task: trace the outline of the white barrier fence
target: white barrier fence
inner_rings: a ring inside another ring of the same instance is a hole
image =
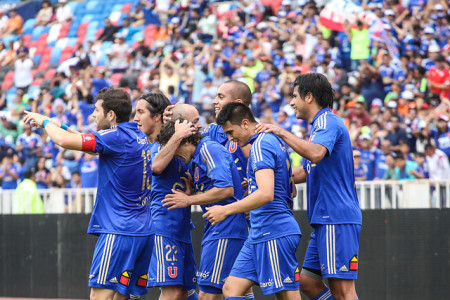
[[[356,182],[356,188],[361,209],[392,209],[415,208],[450,208],[450,179],[437,181],[425,180],[395,181],[368,181]],[[45,213],[91,213],[94,205],[96,194],[96,189],[49,189],[38,191],[43,201]],[[2,190],[0,193],[0,214],[14,214],[18,199],[14,196],[15,190]],[[297,196],[294,200],[293,210],[306,210],[307,206],[306,184],[299,184],[297,187]],[[200,206],[196,206],[191,210],[196,211],[201,211]]]

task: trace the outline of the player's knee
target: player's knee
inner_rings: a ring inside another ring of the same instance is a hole
[[[162,287],[161,290],[161,297],[162,299],[181,300],[186,299],[186,296],[185,298],[181,287],[169,286],[165,287]]]
[[[300,280],[299,287],[301,291],[302,292],[309,297],[314,296],[319,293],[325,287],[321,280],[319,281],[308,276],[303,274],[300,275]]]
[[[103,289],[95,288],[91,288],[90,295],[90,299],[93,300],[112,300],[114,294],[111,294],[111,295],[104,292]]]
[[[233,295],[233,288],[231,284],[227,282],[226,281],[222,289],[223,293],[224,298],[225,297],[229,297],[234,296],[236,295]]]

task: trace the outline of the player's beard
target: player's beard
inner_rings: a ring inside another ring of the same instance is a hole
[[[109,129],[111,126],[110,122],[109,122],[106,118],[102,120],[98,120],[96,126],[97,124],[97,131]]]

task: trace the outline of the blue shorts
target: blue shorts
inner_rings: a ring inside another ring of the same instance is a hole
[[[219,239],[205,242],[202,246],[201,253],[201,258],[199,270],[197,273],[197,277],[199,288],[202,291],[211,294],[222,294],[222,288],[239,253],[245,241],[242,239],[233,239]]]
[[[273,294],[285,290],[299,290],[299,275],[298,263],[296,255],[296,251],[299,244],[301,235],[290,235],[259,243],[253,244],[246,241],[231,271],[230,276],[248,279],[253,281],[261,287],[262,292],[266,295]]]
[[[195,289],[197,285],[196,280],[197,282],[196,274],[197,270],[195,260],[193,248],[191,243],[185,243],[166,237],[155,235],[154,240],[154,247],[150,267],[148,272],[149,274],[148,287],[157,287],[171,285],[181,285],[183,290],[188,290]]]
[[[147,286],[147,274],[153,248],[153,235],[147,236],[129,236],[110,234],[101,234],[96,245],[89,278],[89,286],[94,287],[114,290],[124,295],[130,294],[139,295],[144,295],[148,293]]]
[[[314,230],[311,235],[311,239],[305,257],[303,267],[315,270],[320,270],[323,278],[357,279],[359,240],[361,225],[351,224],[342,224],[338,225],[313,225]]]

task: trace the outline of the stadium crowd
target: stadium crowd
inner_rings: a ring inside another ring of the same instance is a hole
[[[107,17],[99,21],[85,17],[98,13],[89,9],[94,1],[44,1],[35,18],[25,22],[15,9],[0,12],[0,64],[1,154],[0,177],[2,189],[15,189],[27,169],[34,168],[38,188],[83,187],[96,187],[98,163],[96,156],[59,148],[42,131],[20,121],[25,110],[41,113],[84,133],[95,132],[95,125],[91,116],[95,102],[94,96],[103,88],[114,84],[127,90],[134,101],[149,90],[162,90],[171,102],[193,104],[199,109],[204,129],[215,121],[214,104],[218,88],[226,80],[233,79],[245,82],[253,92],[252,111],[263,122],[277,124],[303,138],[309,139],[310,125],[296,119],[294,110],[289,106],[293,81],[299,75],[313,71],[325,74],[335,90],[334,112],[345,120],[354,146],[355,172],[357,180],[430,178],[435,179],[450,178],[450,131],[449,127],[450,107],[450,42],[449,9],[447,1],[415,0],[362,1],[362,14],[348,16],[342,20],[343,31],[334,31],[323,25],[321,13],[328,1],[289,1],[242,0],[231,3],[202,0],[140,1],[111,1],[111,7],[119,5],[118,12],[106,8]],[[300,166],[300,158],[294,151],[291,155],[294,166]],[[60,45],[58,39],[76,41],[73,45]]]

